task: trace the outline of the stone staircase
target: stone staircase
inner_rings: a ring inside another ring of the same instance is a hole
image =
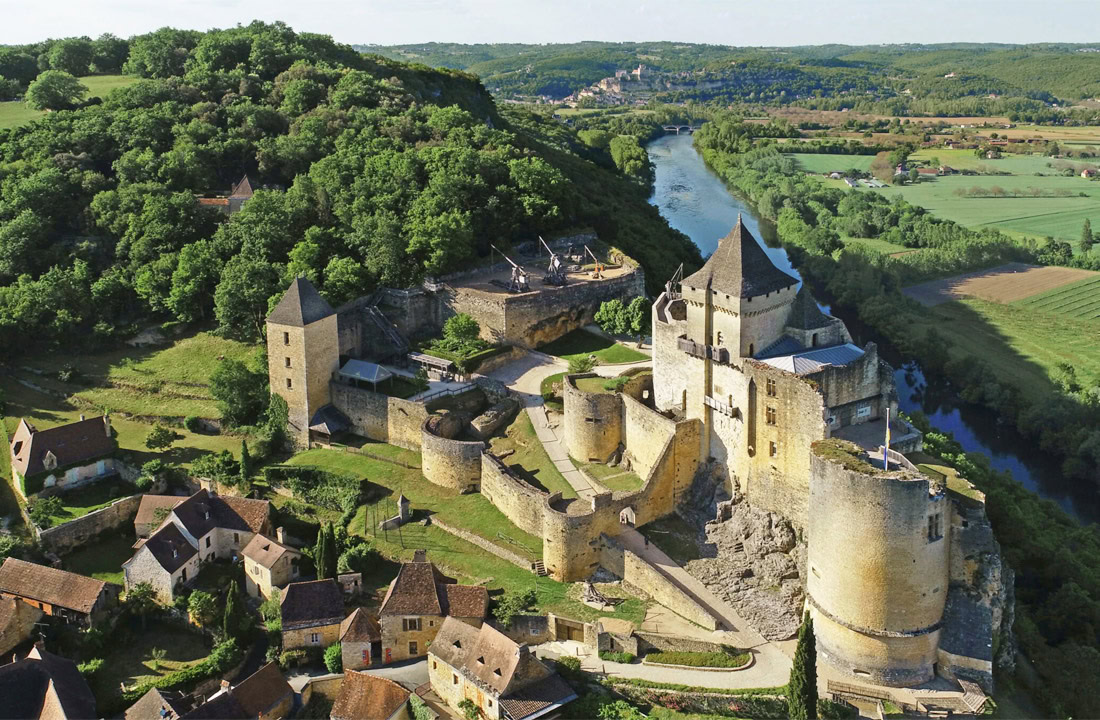
[[[532,569],[537,576],[543,577],[548,575],[548,572],[545,567],[543,560],[540,559],[535,561],[532,565]]]
[[[366,314],[381,331],[386,338],[396,349],[398,354],[403,354],[409,350],[409,345],[391,321],[378,309],[376,305],[368,305],[365,309]]]

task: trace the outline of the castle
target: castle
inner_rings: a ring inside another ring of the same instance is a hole
[[[542,539],[544,570],[560,581],[580,581],[602,566],[678,613],[709,629],[722,627],[721,620],[617,539],[627,528],[670,515],[683,507],[697,482],[716,480],[753,506],[782,516],[797,530],[806,608],[814,617],[821,657],[844,673],[884,685],[905,686],[923,683],[937,674],[991,685],[994,638],[1000,635],[1011,587],[978,492],[959,478],[953,488],[944,479],[919,472],[906,456],[922,450],[922,434],[898,417],[892,369],[879,358],[875,345],[856,346],[842,321],[823,312],[800,281],[777,267],[740,221],[699,271],[667,286],[652,307],[653,372],[628,378],[619,392],[588,392],[577,385],[584,376],[568,375],[563,382],[564,411],[560,426],[569,455],[578,462],[622,463],[642,479],[640,488],[571,499],[533,487],[479,442],[439,434],[425,406],[340,383],[337,370],[346,335],[336,316],[306,281],[298,279],[267,320],[272,388],[288,400],[292,427],[304,444],[340,425],[365,436],[420,450],[425,480],[458,490],[480,492],[520,529]],[[592,311],[563,308],[569,298],[549,294],[524,300],[523,317],[579,318]],[[493,314],[506,304],[484,304],[463,305],[480,321],[508,327]],[[599,292],[622,292],[624,285],[609,285]],[[571,319],[540,326],[566,328]],[[541,301],[545,313],[530,309]]]

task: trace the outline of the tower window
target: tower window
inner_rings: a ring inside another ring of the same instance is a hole
[[[283,335],[284,343],[285,345],[289,345],[289,340],[290,340],[289,336],[289,332],[284,332]]]
[[[752,343],[751,342],[748,348],[748,354],[750,357],[755,355],[754,354],[754,344]]]
[[[723,336],[722,331],[718,331],[716,335],[716,344],[718,345],[722,345],[723,343]]]
[[[943,537],[942,532],[942,513],[938,513],[928,516],[928,541],[931,542],[941,539]]]
[[[285,356],[285,367],[290,369],[291,365],[291,359],[288,355],[286,358]]]
[[[766,424],[774,426],[777,422],[776,409],[772,407],[766,407]]]
[[[770,457],[776,457],[778,453],[778,447],[776,442],[772,441],[769,444],[769,451]]]
[[[287,377],[286,381],[286,385],[287,389],[292,389],[292,379]]]
[[[776,383],[774,379],[766,379],[766,392],[767,396],[771,397],[775,397],[777,394],[776,387]]]

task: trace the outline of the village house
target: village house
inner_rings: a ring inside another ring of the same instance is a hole
[[[124,720],[177,720],[193,706],[193,700],[179,691],[165,691],[154,687],[127,709],[123,716]]]
[[[530,651],[528,646],[515,643],[499,631],[487,624],[477,628],[447,617],[428,653],[429,682],[433,691],[452,708],[460,711],[459,704],[464,700],[470,700],[478,709],[480,716],[490,720],[518,720],[531,719],[552,713],[578,697],[573,690]]]
[[[231,685],[229,681],[223,679],[221,688],[197,707],[181,716],[181,720],[280,720],[291,715],[294,703],[294,691],[280,671],[277,663],[271,661],[236,686]]]
[[[232,215],[241,210],[243,205],[255,194],[247,174],[230,189],[227,194],[219,194],[206,197],[196,197],[197,206],[213,209],[227,215]]]
[[[1094,177],[1097,175],[1097,171],[1090,168],[1086,168],[1081,171],[1080,176],[1083,178],[1089,179]]]
[[[301,552],[264,535],[256,534],[243,550],[247,593],[253,597],[270,598],[288,584],[298,578]]]
[[[396,578],[392,581],[379,610],[383,659],[386,663],[423,656],[442,626],[444,618],[452,617],[475,628],[480,626],[486,614],[488,603],[487,591],[484,587],[458,585],[455,580],[442,575],[426,558],[426,550],[416,550],[413,562],[403,563]]]
[[[335,580],[326,579],[313,581],[291,583],[282,590],[280,600],[283,646],[284,650],[315,647],[325,648],[339,641],[342,623],[345,618],[343,595]]]
[[[202,564],[218,559],[238,560],[241,552],[256,534],[270,533],[270,502],[263,500],[219,496],[203,488],[173,507],[159,527],[147,540],[138,542],[134,556],[123,564],[127,589],[143,581],[151,584],[162,602],[171,602],[178,587],[194,580]]]
[[[0,597],[16,599],[39,609],[46,615],[87,627],[100,618],[116,603],[119,589],[116,585],[66,571],[9,557],[0,568]]]
[[[938,168],[917,168],[918,176],[922,178],[929,177],[935,178],[941,174]]]
[[[360,607],[355,610],[341,623],[339,640],[341,645],[343,667],[348,670],[357,670],[371,666],[373,654],[380,654],[381,640],[381,634],[378,621],[369,615],[365,609]]]
[[[25,419],[21,419],[11,439],[10,448],[10,459],[14,483],[24,500],[43,489],[55,488],[59,490],[69,489],[95,481],[116,472],[114,454],[118,447],[113,436],[109,416],[85,419],[82,415],[79,421],[43,430],[39,430]]]
[[[2,701],[0,712],[4,718],[39,718],[45,720],[86,720],[97,717],[95,699],[84,677],[71,660],[45,651],[40,645],[36,645],[26,657],[0,666],[0,697]]]
[[[345,669],[344,676],[337,698],[329,714],[332,720],[411,720],[408,701],[411,693],[400,685],[390,679]]]
[[[35,624],[43,617],[43,611],[37,607],[13,598],[0,597],[0,658],[4,658],[17,646],[30,638]]]
[[[173,507],[184,501],[186,497],[162,495],[147,495],[142,495],[137,512],[134,519],[134,525],[136,537],[141,538],[147,538],[162,524]]]

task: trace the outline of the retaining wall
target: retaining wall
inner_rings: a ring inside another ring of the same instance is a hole
[[[511,471],[504,462],[489,452],[483,452],[481,456],[481,493],[516,526],[522,530],[537,537],[543,537],[543,520],[548,494],[531,486]]]
[[[137,494],[116,501],[106,507],[60,525],[43,530],[38,530],[37,535],[44,548],[59,555],[64,554],[90,541],[105,531],[112,530],[130,524],[136,515],[142,495]]]
[[[548,642],[551,636],[550,624],[546,616],[536,615],[519,615],[513,616],[511,624],[508,628],[500,628],[494,623],[492,625],[514,642],[521,644],[536,645]]]
[[[423,404],[388,396],[334,381],[330,385],[331,403],[351,421],[351,432],[371,439],[414,450],[420,450],[422,425],[429,413]]]

